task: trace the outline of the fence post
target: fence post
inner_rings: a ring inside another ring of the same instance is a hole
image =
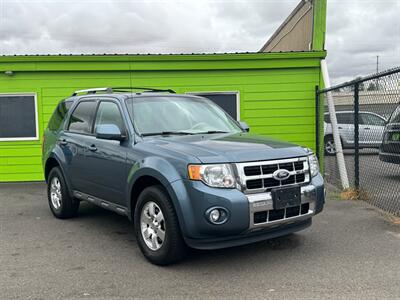
[[[354,183],[357,190],[359,189],[359,84],[357,81],[354,85],[354,135],[355,157],[355,162],[354,160],[355,166],[354,174],[355,176],[355,181]]]
[[[325,86],[329,90],[326,91],[326,95],[329,112],[331,123],[333,136],[335,144],[337,161],[341,182],[343,189],[349,188],[349,181],[348,179],[346,165],[344,157],[342,145],[338,129],[337,119],[336,116],[334,100],[331,91],[333,89],[329,89],[331,87],[330,83],[328,70],[327,65],[324,59],[321,62],[321,69]]]
[[[320,160],[320,120],[319,122],[320,116],[319,110],[320,108],[320,100],[319,87],[320,86],[316,85],[315,90],[315,102],[316,100],[315,107],[315,116],[316,120],[315,124],[316,128],[315,127],[316,137],[316,155],[319,160]]]

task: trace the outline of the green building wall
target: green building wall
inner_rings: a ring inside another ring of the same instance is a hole
[[[321,83],[320,61],[327,54],[323,51],[311,52],[218,54],[180,55],[122,55],[6,56],[0,57],[0,93],[36,93],[40,139],[33,141],[0,141],[0,182],[13,181],[31,181],[44,180],[41,162],[41,138],[56,104],[62,99],[68,97],[76,90],[97,87],[120,86],[141,86],[161,88],[171,88],[180,93],[193,92],[220,92],[224,91],[239,92],[240,100],[240,119],[249,123],[252,132],[292,142],[315,149],[316,145],[316,132],[315,87]],[[7,71],[13,71],[12,76],[6,74]]]

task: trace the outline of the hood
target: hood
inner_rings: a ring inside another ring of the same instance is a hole
[[[257,161],[275,159],[289,158],[303,156],[308,154],[305,149],[297,145],[277,140],[263,136],[246,133],[238,133],[236,134],[218,134],[196,135],[159,137],[150,139],[145,141],[166,150],[178,153],[183,153],[194,156],[199,159],[202,163],[237,162]]]

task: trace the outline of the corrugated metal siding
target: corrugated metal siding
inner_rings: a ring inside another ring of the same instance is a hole
[[[292,66],[277,68],[245,69],[242,62],[230,62],[230,69],[226,70],[138,71],[106,71],[36,72],[17,72],[13,78],[0,74],[0,93],[19,92],[36,92],[38,96],[39,120],[41,137],[56,104],[62,99],[69,96],[74,90],[93,87],[114,86],[129,86],[132,79],[132,86],[148,86],[162,88],[174,88],[178,93],[208,91],[238,91],[240,95],[240,111],[241,119],[249,124],[252,132],[272,136],[278,139],[289,141],[313,148],[315,147],[315,108],[314,91],[320,80],[319,65],[319,58],[314,58],[312,62],[308,62],[308,68],[299,60],[294,59]],[[10,142],[0,141],[0,181],[20,181],[43,180],[41,161],[41,141],[26,141]],[[101,70],[102,62],[95,67]],[[235,70],[235,64],[240,67]],[[267,63],[261,60],[260,64]]]
[[[260,52],[298,51],[309,51],[312,42],[313,30],[313,10],[312,3],[303,1],[283,24],[261,49]]]

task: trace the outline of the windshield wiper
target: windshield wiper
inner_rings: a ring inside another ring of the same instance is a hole
[[[214,130],[209,130],[211,131],[197,132],[194,134],[208,134],[223,133],[230,133],[226,131]]]
[[[148,136],[165,135],[191,135],[194,133],[182,131],[163,131],[161,132],[145,133],[141,135],[144,136]]]

